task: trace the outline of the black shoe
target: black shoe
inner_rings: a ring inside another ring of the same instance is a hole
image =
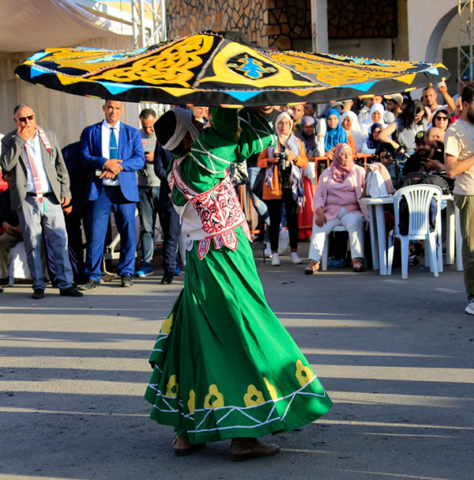
[[[121,281],[122,287],[132,287],[133,285],[132,277],[129,275],[125,275],[121,276]]]
[[[78,286],[78,289],[81,290],[81,291],[94,289],[100,286],[100,282],[99,282],[89,279],[85,284]]]
[[[0,287],[0,293],[3,293],[4,289]]]
[[[43,299],[44,297],[44,291],[45,290],[37,288],[39,289],[34,289],[34,292],[32,296],[33,299]]]
[[[10,279],[9,278],[9,277],[5,278],[0,279],[0,286],[9,286]]]
[[[81,297],[84,295],[78,289],[73,286],[70,287],[65,289],[60,290],[60,295],[62,296],[77,297]]]
[[[59,289],[59,287],[58,282],[52,282],[51,285],[54,289],[55,288]],[[77,288],[78,284],[74,282],[72,282],[71,286],[75,288]]]
[[[168,273],[165,273],[161,281],[161,284],[168,285],[166,284],[171,284],[173,281],[173,276],[171,273],[167,272]]]

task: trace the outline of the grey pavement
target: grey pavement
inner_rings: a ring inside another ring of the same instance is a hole
[[[0,480],[7,479],[178,479],[309,479],[338,480],[409,479],[472,480],[473,471],[474,421],[474,318],[463,313],[466,305],[462,275],[450,266],[437,278],[420,267],[411,267],[408,280],[402,280],[399,269],[389,278],[370,271],[355,275],[350,269],[334,270],[312,276],[303,275],[304,266],[291,266],[285,256],[278,268],[256,261],[269,303],[306,355],[334,402],[333,410],[318,421],[299,430],[267,439],[281,445],[280,456],[235,464],[230,461],[229,441],[211,444],[201,452],[185,458],[174,458],[171,444],[173,431],[149,420],[150,405],[142,398],[151,372],[147,360],[157,334],[184,283],[181,276],[170,286],[159,285],[160,270],[153,276],[137,280],[133,289],[122,289],[117,281],[75,300],[58,296],[58,291],[48,287],[44,300],[33,301],[29,285],[18,285],[0,294]],[[303,244],[301,256],[307,253],[307,245]]]

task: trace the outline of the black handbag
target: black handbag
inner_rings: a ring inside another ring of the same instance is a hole
[[[260,199],[262,199],[263,193],[263,189],[266,173],[267,168],[261,168],[256,178],[254,185],[252,189],[253,194]]]

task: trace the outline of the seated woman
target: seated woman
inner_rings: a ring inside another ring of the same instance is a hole
[[[330,167],[324,171],[319,180],[314,200],[315,213],[316,212],[309,254],[309,261],[304,273],[310,275],[318,271],[322,254],[327,236],[335,226],[343,225],[348,230],[354,271],[359,272],[363,271],[364,231],[364,220],[369,218],[365,205],[359,203],[359,199],[362,197],[365,178],[365,169],[354,164],[352,150],[348,144],[340,144],[336,149],[333,162]]]
[[[374,155],[379,148],[381,144],[379,140],[379,136],[381,131],[383,127],[380,123],[374,123],[370,128],[369,136],[362,146],[361,153],[370,155]]]
[[[278,251],[278,245],[283,202],[285,203],[286,217],[290,240],[290,262],[297,265],[302,263],[297,253],[299,231],[298,226],[298,212],[304,200],[303,180],[303,169],[307,167],[308,162],[303,143],[292,132],[293,123],[288,113],[283,113],[276,119],[276,129],[278,140],[276,148],[271,146],[262,151],[258,159],[258,167],[267,168],[263,190],[263,199],[267,205],[270,219],[270,241],[272,253],[272,266],[280,266]]]
[[[321,128],[324,124],[323,119],[318,126],[317,148],[318,156],[326,156],[332,161],[334,157],[334,152],[338,144],[345,143],[350,146],[354,156],[357,150],[353,136],[343,128],[340,122],[340,114],[336,109],[332,108],[326,112],[326,129]]]
[[[446,131],[450,125],[451,116],[446,109],[439,109],[441,110],[437,110],[435,114],[433,115],[431,123],[432,127],[440,128],[441,130]]]
[[[358,118],[356,114],[352,111],[345,111],[341,116],[341,124],[344,129],[348,135],[351,134],[354,139],[356,146],[356,151],[360,152],[364,142],[364,136],[362,133]]]

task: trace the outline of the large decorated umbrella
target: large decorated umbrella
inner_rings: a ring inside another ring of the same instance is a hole
[[[131,102],[155,102],[167,104],[187,104],[216,106],[221,104],[254,106],[295,104],[305,102],[320,103],[357,97],[404,92],[440,82],[450,75],[442,64],[364,59],[328,54],[268,51],[254,47],[245,42],[238,42],[212,32],[206,32],[132,51],[115,51],[86,48],[51,48],[36,53],[16,69],[15,73],[25,81],[72,94]]]

